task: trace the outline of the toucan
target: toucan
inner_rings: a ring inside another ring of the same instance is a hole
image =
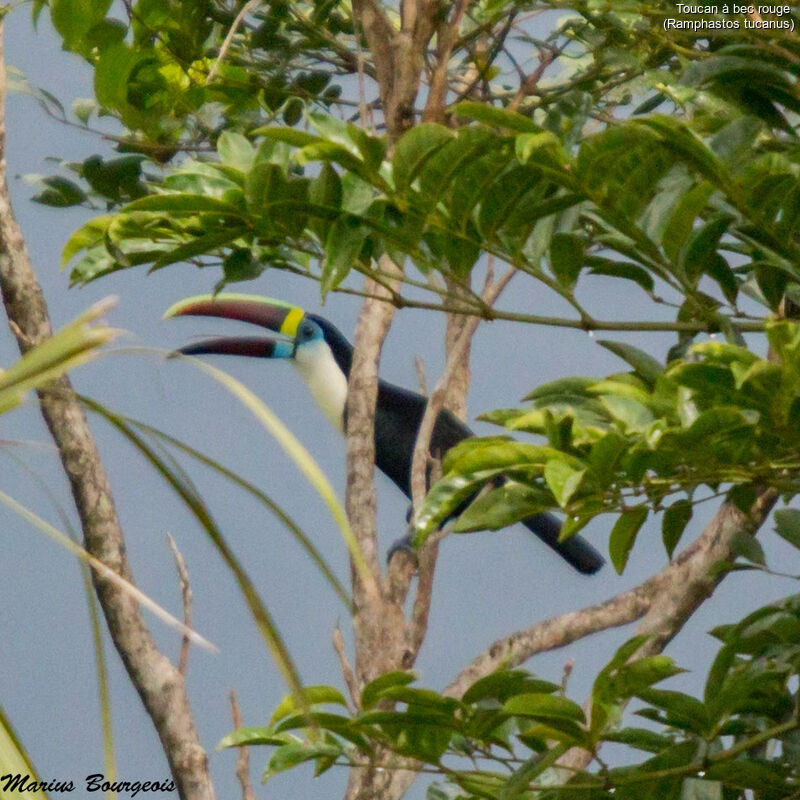
[[[283,335],[283,339],[262,336],[211,338],[179,348],[178,352],[185,355],[224,354],[290,360],[307,384],[313,397],[331,423],[343,433],[346,428],[346,406],[348,378],[352,363],[353,347],[335,326],[326,319],[295,306],[271,299],[253,295],[227,293],[191,297],[176,303],[164,314],[165,318],[179,316],[209,316],[251,323]],[[407,497],[411,497],[410,476],[414,447],[427,402],[424,396],[380,379],[375,418],[375,463]],[[523,520],[523,524],[576,569],[585,574],[595,573],[605,561],[593,546],[577,535],[559,542],[560,521],[549,513],[539,513]],[[442,457],[452,446],[475,434],[451,412],[443,411],[438,415],[431,438],[430,451],[434,457]]]

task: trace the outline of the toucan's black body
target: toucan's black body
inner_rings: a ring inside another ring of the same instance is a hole
[[[254,337],[214,339],[181,348],[180,352],[193,355],[216,353],[269,357],[298,358],[298,348],[323,339],[338,368],[332,367],[334,371],[349,377],[352,360],[352,346],[336,327],[323,318],[292,307],[258,298],[236,295],[221,295],[214,298],[191,298],[176,305],[166,315],[206,315],[237,319],[257,324],[293,337],[292,344]],[[416,440],[427,402],[424,396],[381,380],[379,384],[375,421],[375,463],[409,498],[411,467]],[[577,570],[587,574],[595,573],[604,563],[602,556],[584,539],[576,535],[559,543],[560,522],[552,514],[542,513],[527,518],[521,522]],[[432,432],[430,451],[438,459],[455,445],[473,435],[472,431],[450,412],[441,411]],[[342,430],[346,424],[346,408],[342,397],[340,412]]]
[[[423,396],[395,385],[379,380],[376,409],[375,434],[376,465],[410,498],[411,494],[410,473],[416,439],[426,407],[426,400]],[[440,457],[449,449],[472,433],[451,413],[444,411],[439,414],[431,439],[430,452],[435,457]],[[320,327],[337,364],[344,374],[349,377],[352,359],[352,347],[336,327],[323,318],[313,314],[306,315]]]

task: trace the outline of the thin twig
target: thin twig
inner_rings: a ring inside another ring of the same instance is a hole
[[[440,27],[437,33],[437,46],[436,63],[430,83],[430,87],[423,117],[423,121],[443,121],[449,84],[447,80],[449,64],[461,22],[470,0],[459,0],[454,7],[449,21]]]
[[[343,677],[354,708],[360,708],[360,700],[358,682],[351,666],[347,655],[343,636],[338,625],[333,632],[332,639],[333,647],[338,656]]]
[[[517,92],[509,104],[508,109],[512,111],[516,111],[525,97],[534,93],[538,87],[539,82],[545,71],[553,62],[558,55],[560,55],[560,50],[549,49],[545,52],[540,52],[539,63],[535,70],[522,81]]]
[[[427,491],[426,469],[431,437],[436,420],[441,409],[447,388],[460,362],[461,356],[468,346],[480,322],[480,318],[474,316],[469,318],[454,345],[448,354],[444,371],[429,399],[418,434],[412,465],[411,481],[412,497],[415,509],[419,507]],[[489,309],[517,271],[510,267],[498,280],[487,284],[482,294],[482,300]]]
[[[236,775],[242,789],[242,796],[243,800],[256,800],[256,796],[252,784],[250,776],[250,759],[249,748],[246,746],[240,746],[236,764]],[[235,691],[231,690],[229,694],[234,729],[238,729],[242,727],[242,718]]]
[[[221,65],[227,55],[237,31],[247,14],[259,4],[262,0],[249,0],[238,13],[220,48],[217,58],[211,68],[206,79],[206,86],[214,80]]]
[[[178,572],[181,591],[185,626],[192,628],[192,621],[193,595],[188,571],[183,557],[179,550],[173,537],[167,533],[168,544],[173,554]],[[187,671],[190,642],[188,635],[183,634],[178,665],[178,671],[185,679]]]
[[[412,497],[414,508],[418,508],[427,491],[429,459],[433,455],[436,459],[440,454],[430,454],[430,444],[435,424],[447,398],[450,385],[463,365],[463,360],[480,320],[474,317],[467,319],[453,345],[448,348],[446,365],[441,376],[428,400],[418,433],[412,461],[411,474]],[[409,639],[411,653],[416,654],[424,639],[427,628],[438,548],[438,540],[445,534],[441,532],[436,538],[422,547],[419,554],[419,577],[412,615],[409,625]],[[490,267],[481,299],[490,307],[508,284],[516,271],[511,267],[496,281],[492,280],[493,271]],[[440,468],[437,462],[433,469]]]
[[[427,384],[424,361],[421,357],[415,356],[414,361],[414,365],[418,383],[419,393],[424,396],[427,396]]]

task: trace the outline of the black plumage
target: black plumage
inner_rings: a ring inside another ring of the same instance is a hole
[[[376,465],[410,498],[410,473],[414,449],[427,401],[422,395],[384,381],[379,380],[375,424]],[[525,526],[581,573],[591,574],[603,567],[604,559],[595,548],[577,534],[562,542],[558,541],[561,524],[553,514],[540,513],[521,521]],[[431,438],[430,451],[434,457],[440,457],[456,444],[474,435],[468,427],[450,412],[442,411],[438,415]],[[306,314],[308,318],[319,325],[336,362],[345,375],[349,375],[352,362],[352,346],[336,327],[327,320],[315,314]]]

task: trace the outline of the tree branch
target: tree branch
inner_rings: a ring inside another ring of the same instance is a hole
[[[645,655],[661,652],[694,612],[713,592],[726,573],[714,574],[710,567],[720,561],[733,561],[735,557],[734,538],[740,530],[754,534],[763,523],[777,498],[777,493],[767,489],[758,498],[749,513],[745,514],[728,502],[724,503],[697,540],[685,548],[676,559],[661,571],[638,586],[597,605],[549,619],[496,641],[461,671],[445,690],[447,695],[460,696],[475,681],[501,667],[512,668],[519,665],[537,653],[559,648],[594,633],[643,619],[637,632],[653,634],[640,654]]]
[[[439,27],[437,31],[437,43],[436,64],[431,78],[428,96],[422,121],[444,122],[445,113],[447,94],[449,89],[448,76],[448,68],[463,16],[469,4],[469,0],[459,0],[454,6],[450,19]]]
[[[256,800],[256,796],[252,784],[250,777],[250,755],[248,746],[241,746],[237,757],[236,766],[236,775],[241,787],[242,793],[242,800]],[[230,691],[229,696],[231,708],[233,725],[235,730],[242,727],[242,718],[235,691]]]
[[[184,622],[187,628],[192,628],[193,595],[189,576],[185,561],[173,537],[167,533],[168,544],[175,560],[179,578],[184,616]],[[183,634],[178,664],[178,671],[185,678],[187,673],[190,642],[188,635]]]
[[[240,10],[230,28],[220,48],[217,58],[208,73],[205,83],[208,85],[212,83],[229,50],[237,31],[247,15],[262,1],[260,0],[249,0]]]
[[[207,756],[200,743],[181,674],[156,647],[143,621],[137,602],[107,579],[93,572],[92,577],[113,641],[158,733],[181,799],[213,800],[215,795],[208,771]],[[86,550],[127,580],[132,580],[123,535],[116,512],[110,486],[83,412],[67,377],[62,377],[38,393],[41,411],[59,452],[81,522]],[[52,331],[45,301],[28,255],[22,233],[13,215],[7,181],[5,155],[5,107],[6,77],[2,43],[3,28],[0,20],[0,289],[9,319],[16,327],[18,344],[23,353],[51,336]]]
[[[366,585],[356,571],[352,570],[354,607],[355,661],[355,682],[357,694],[365,683],[386,672],[404,667],[407,661],[406,627],[402,605],[377,584],[380,573],[377,549],[375,484],[373,479],[375,447],[374,434],[374,419],[377,399],[378,365],[380,351],[394,314],[394,307],[377,299],[365,299],[356,329],[353,358],[349,380],[347,407],[347,488],[346,505],[348,517],[374,578],[373,585]],[[347,800],[375,800],[397,796],[390,793],[394,775],[367,764],[362,768],[351,768],[346,795]],[[367,278],[367,290],[380,293],[386,291]],[[381,256],[383,270],[397,269],[386,256]]]

